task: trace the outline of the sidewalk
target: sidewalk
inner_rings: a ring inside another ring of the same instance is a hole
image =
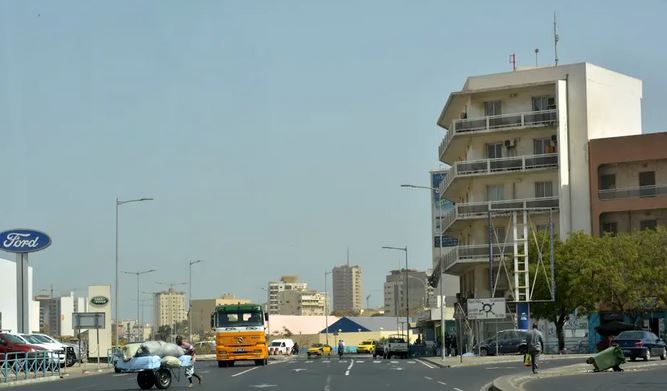
[[[502,355],[500,356],[487,356],[481,357],[477,356],[465,357],[460,358],[459,356],[451,357],[447,357],[443,360],[439,357],[420,357],[419,359],[442,368],[452,368],[465,366],[484,365],[499,363],[505,363],[512,362],[523,363],[523,355]],[[543,355],[539,358],[546,361],[553,360],[581,358],[583,362],[591,354],[565,354],[561,355]]]
[[[104,374],[113,373],[113,368],[107,368],[105,363],[98,372],[96,364],[88,364],[87,369],[82,366],[80,367],[74,367],[66,368],[66,370],[61,372],[60,376],[56,375],[12,381],[5,383],[0,383],[0,389],[31,384],[46,382],[63,380],[80,378],[81,377],[94,376]]]
[[[532,374],[528,373],[519,375],[512,375],[500,377],[494,380],[489,390],[500,391],[524,391],[523,385],[528,382],[548,378],[563,376],[579,375],[589,373],[594,373],[592,364],[575,364],[542,371],[537,374]],[[652,362],[627,362],[621,366],[624,371],[638,371],[650,369],[661,366],[667,366],[667,361],[654,361]]]

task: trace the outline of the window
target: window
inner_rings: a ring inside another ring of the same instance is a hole
[[[655,186],[655,171],[647,171],[645,172],[640,172],[639,175],[640,197],[644,197],[655,196],[656,189]]]
[[[535,111],[551,110],[556,108],[555,101],[555,97],[546,95],[544,96],[538,96],[532,97],[532,110]]]
[[[608,233],[614,235],[618,233],[618,224],[615,222],[608,222],[606,223],[602,223],[602,228],[601,230],[603,234]]]
[[[535,182],[535,198],[552,197],[553,195],[553,186],[551,181],[547,181],[549,182]]]
[[[490,101],[484,102],[484,110],[485,116],[501,115],[501,102],[502,101],[498,100],[496,101]]]
[[[534,154],[537,155],[545,154],[553,152],[553,148],[551,144],[551,138],[541,138],[539,139],[535,139],[533,140],[534,150]]]
[[[640,221],[640,230],[646,230],[650,229],[655,230],[657,227],[657,221],[654,219],[650,220],[644,220]]]
[[[490,144],[486,144],[486,146],[487,158],[491,159],[496,158],[502,158],[502,150],[503,144],[501,143],[494,143]]]
[[[487,201],[499,201],[504,199],[504,186],[502,185],[488,185],[487,188]]]
[[[616,185],[615,181],[616,177],[615,174],[604,174],[600,176],[600,190],[608,190],[615,189]]]

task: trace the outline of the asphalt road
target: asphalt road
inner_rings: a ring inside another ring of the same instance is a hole
[[[591,391],[599,390],[610,391],[641,390],[667,390],[667,373],[664,366],[649,370],[636,371],[587,373],[583,375],[569,376],[564,376],[533,381],[524,384],[524,389],[531,391],[542,391],[561,390],[576,391],[580,390]]]
[[[256,367],[251,363],[239,363],[231,368],[218,368],[216,362],[197,362],[197,372],[203,375],[204,381],[201,386],[195,384],[194,389],[204,391],[223,390],[228,391],[265,389],[269,390],[308,391],[318,390],[325,391],[364,391],[382,389],[408,391],[417,389],[421,391],[459,391],[478,390],[496,377],[514,373],[521,373],[529,371],[519,363],[496,364],[453,368],[438,368],[427,362],[413,359],[401,360],[375,360],[369,356],[352,356],[342,359],[306,359],[301,357],[278,361],[271,361],[267,367]],[[135,374],[104,374],[101,375],[28,385],[12,389],[41,391],[54,390],[81,391],[101,391],[138,390]],[[567,360],[553,360],[544,363],[543,368],[572,364],[579,361]],[[170,389],[184,389],[187,385],[187,381],[183,376],[178,383],[176,380]]]

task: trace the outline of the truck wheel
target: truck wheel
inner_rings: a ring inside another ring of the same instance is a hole
[[[155,382],[155,375],[150,371],[142,371],[137,374],[137,382],[140,388],[145,390],[150,389],[154,386]]]
[[[480,351],[480,356],[487,356],[488,354],[488,352],[486,348],[481,348]]]
[[[225,362],[223,361],[218,361],[217,364],[218,362],[218,367],[220,368],[225,367]]]
[[[268,359],[260,359],[258,360],[254,360],[255,366],[262,366],[267,365],[267,363]]]
[[[165,389],[169,388],[172,382],[171,372],[167,369],[159,369],[155,374],[155,386],[159,389]]]
[[[231,360],[233,361],[228,361],[227,363],[229,367],[233,367],[235,362],[236,361]]]

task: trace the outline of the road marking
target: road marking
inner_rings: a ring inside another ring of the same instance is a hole
[[[458,388],[452,388],[456,391],[464,391]]]
[[[258,385],[252,385],[249,387],[259,388],[263,388],[276,387],[276,385],[266,384],[262,384]]]
[[[322,363],[329,363],[332,361],[328,360],[323,360]]]
[[[302,371],[306,371],[308,369],[299,368],[294,369],[292,370],[297,373]]]
[[[436,383],[443,385],[443,386],[447,385],[447,383],[440,381],[439,381]]]
[[[394,370],[401,371],[404,369],[400,367],[392,367],[391,369]]]
[[[398,361],[392,360],[389,362],[393,364],[398,364]]]
[[[328,375],[326,381],[325,388],[324,386],[324,391],[330,391],[330,385],[331,379],[331,375]]]
[[[339,360],[340,363],[347,363],[347,360]]]
[[[434,366],[425,362],[421,360],[418,359],[415,361],[429,368],[430,369],[436,368]]]
[[[430,381],[434,380],[431,378],[432,377],[424,376],[424,378]]]
[[[354,364],[354,360],[352,359],[349,366],[348,367],[345,373],[345,376],[349,376],[350,371]]]
[[[254,367],[246,370],[233,375],[231,376],[234,377],[239,376],[254,370],[258,369],[260,367]]]
[[[308,360],[304,362],[307,364],[309,364],[313,362],[312,360]]]
[[[355,361],[360,364],[366,362],[362,360],[360,361]]]
[[[408,364],[413,364],[416,362],[414,361],[407,361]]]
[[[373,363],[378,364],[376,363],[380,363],[383,361],[379,360],[374,360]]]

